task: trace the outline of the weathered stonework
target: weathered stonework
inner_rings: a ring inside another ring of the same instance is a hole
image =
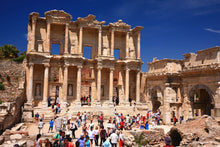
[[[55,10],[45,12],[45,17],[39,17],[39,14],[34,12],[29,15],[28,34],[27,63],[27,78],[27,102],[36,106],[42,107],[46,106],[48,96],[51,96],[53,100],[57,94],[59,97],[61,103],[68,103],[73,106],[80,101],[80,97],[91,95],[93,104],[111,102],[113,96],[118,96],[121,102],[128,102],[129,97],[138,102],[140,101],[140,71],[142,63],[140,56],[140,31],[144,28],[139,26],[131,29],[131,26],[125,23],[120,20],[117,22],[106,25],[104,21],[100,21],[96,20],[94,15],[89,15],[84,18],[79,17],[76,21],[72,21],[72,16],[63,11]],[[53,44],[60,44],[59,55],[52,55]],[[91,47],[91,58],[87,59],[85,57],[85,47]],[[114,54],[114,50],[119,50],[119,59],[115,59]]]
[[[144,98],[148,105],[149,109],[155,109],[159,108],[162,112],[162,118],[165,123],[170,123],[173,116],[173,111],[178,119],[180,116],[184,116],[185,121],[186,120],[195,116],[196,115],[202,115],[206,114],[214,117],[219,118],[220,114],[220,105],[219,84],[220,86],[219,78],[220,80],[219,71],[220,63],[219,59],[220,55],[220,47],[213,47],[215,48],[204,49],[206,50],[197,51],[197,54],[189,53],[184,55],[185,59],[183,60],[174,60],[170,59],[156,60],[156,58],[150,63],[148,63],[149,67],[149,71],[142,74],[142,82],[141,94]]]

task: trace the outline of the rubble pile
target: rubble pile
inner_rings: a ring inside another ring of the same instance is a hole
[[[178,125],[174,127],[171,128],[167,135],[168,135],[171,137],[172,143],[174,146],[193,146],[191,147],[198,146],[220,146],[220,139],[219,141],[220,135],[220,126],[219,126],[217,121],[213,118],[210,116],[204,115],[202,116],[192,120],[188,120],[185,124]]]
[[[10,147],[16,145],[14,144],[18,144],[20,146],[33,146],[34,144],[33,139],[31,139],[29,135],[27,130],[27,126],[24,125],[24,123],[20,123],[15,126],[16,127],[11,128],[11,130],[7,129],[0,137],[0,145],[6,147]]]

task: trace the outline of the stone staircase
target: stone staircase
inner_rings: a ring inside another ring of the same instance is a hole
[[[129,114],[130,116],[137,115],[138,113],[142,114],[146,114],[147,113],[147,109],[140,108],[139,110],[138,106],[134,112],[132,106],[118,106],[114,107],[104,106],[87,106],[83,105],[85,106],[72,106],[68,107],[68,111],[67,112],[66,108],[61,108],[61,114],[60,112],[57,116],[61,117],[65,116],[67,117],[72,116],[72,117],[75,121],[77,112],[81,112],[79,113],[85,112],[87,113],[87,117],[89,120],[92,116],[96,118],[97,115],[104,114],[104,119],[107,120],[111,117],[115,116],[114,115],[114,109],[116,109],[118,113],[123,113],[123,115],[125,115]],[[44,120],[45,122],[49,122],[54,117],[54,113],[52,112],[52,108],[50,107],[43,108],[39,107],[34,107],[34,114],[38,113],[37,112],[41,115],[40,116],[44,115]]]

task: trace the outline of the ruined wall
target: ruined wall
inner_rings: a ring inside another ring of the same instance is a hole
[[[25,92],[25,62],[21,63],[14,62],[10,61],[0,61],[0,68],[1,82],[4,84],[5,90],[0,90],[0,100],[4,102],[0,106],[0,110],[1,114],[0,121],[0,134],[7,128],[9,128],[15,124],[21,121],[21,111],[21,107],[24,103],[26,99]]]

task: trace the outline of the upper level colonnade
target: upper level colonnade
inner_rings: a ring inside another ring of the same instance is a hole
[[[47,55],[52,55],[51,49],[54,43],[60,46],[59,55],[77,57],[83,57],[84,51],[84,47],[91,47],[91,59],[100,58],[114,58],[114,50],[119,50],[119,59],[122,60],[130,59],[135,60],[140,59],[140,32],[144,27],[138,26],[132,29],[131,30],[131,26],[125,23],[120,20],[117,22],[107,24],[109,25],[104,25],[106,21],[97,21],[95,15],[89,15],[84,18],[79,17],[76,21],[72,21],[72,16],[69,14],[61,10],[52,10],[44,13],[45,17],[39,17],[39,13],[33,12],[29,15],[28,34],[28,46],[27,53],[37,53]]]

